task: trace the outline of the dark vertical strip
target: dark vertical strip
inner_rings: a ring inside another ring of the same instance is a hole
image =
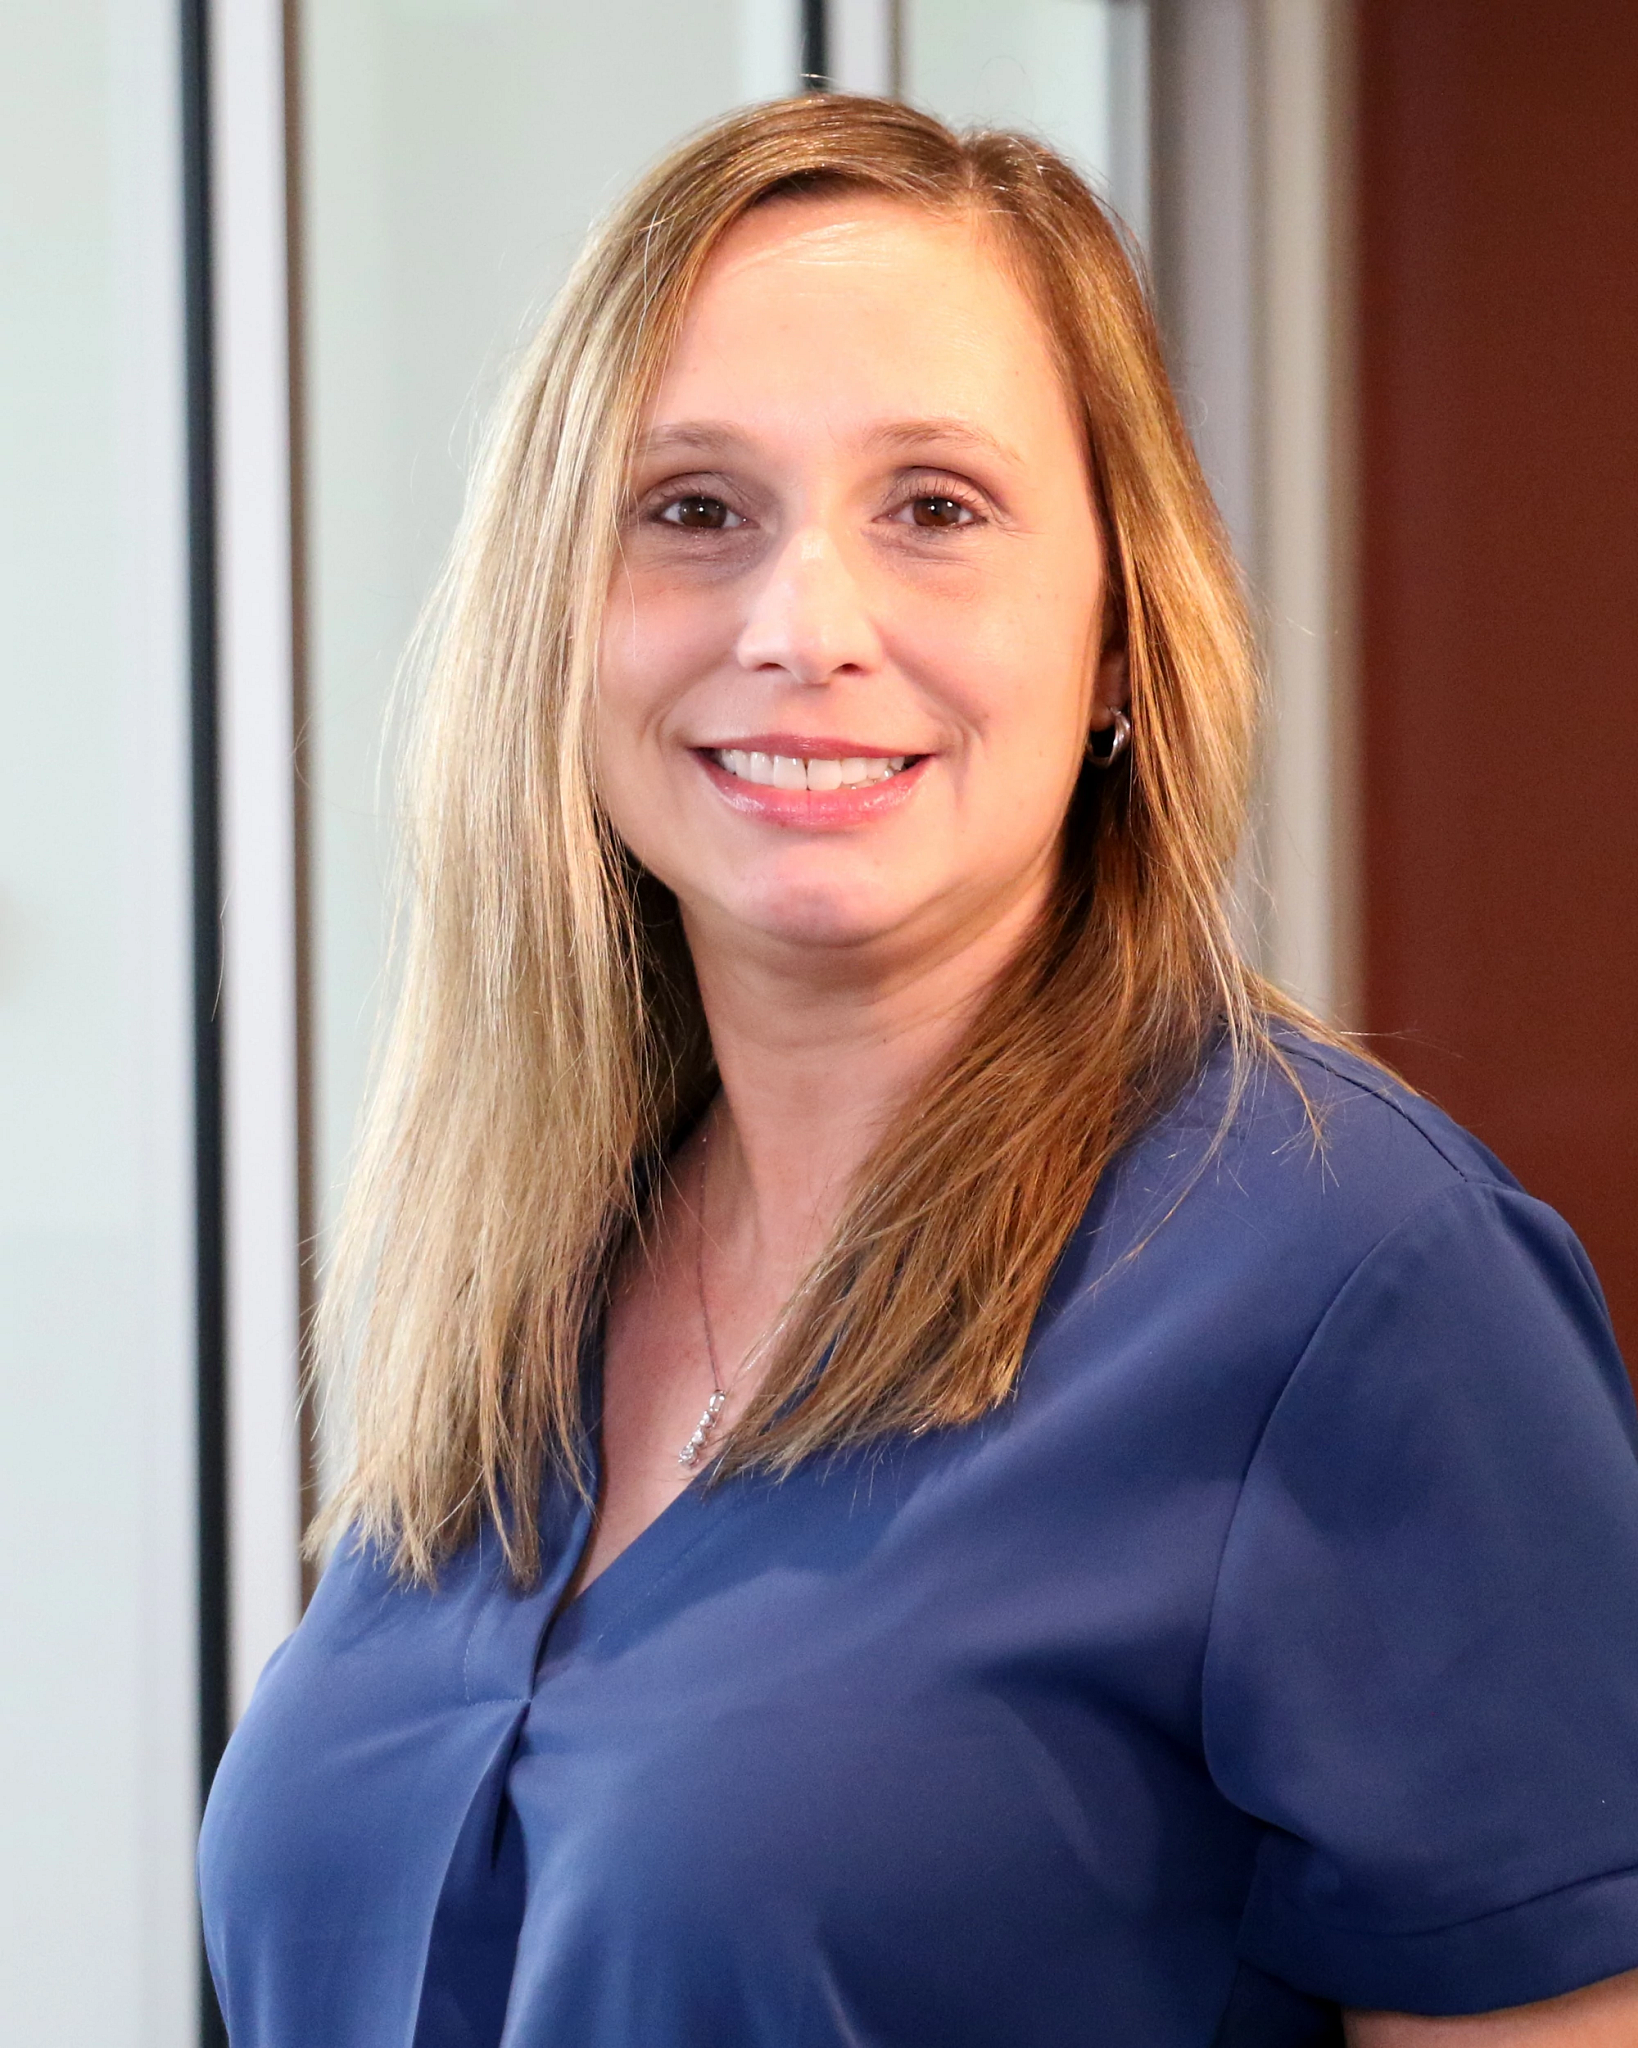
[[[1183,177],[1184,109],[1183,42],[1180,0],[1156,0],[1150,11],[1149,102],[1147,111],[1150,142],[1150,267],[1153,293],[1171,373],[1180,386],[1184,383],[1181,339],[1185,324],[1181,280],[1186,206]]]
[[[802,0],[801,28],[802,44],[802,76],[804,89],[819,91],[831,90],[827,0]]]
[[[292,646],[293,808],[295,863],[298,1233],[300,1249],[300,1322],[304,1363],[309,1358],[318,1262],[318,1209],[315,1180],[314,991],[310,802],[311,764],[308,597],[307,457],[305,253],[302,165],[302,86],[299,0],[284,0],[283,22],[290,479]],[[300,1407],[302,1519],[305,1529],[317,1508],[317,1420],[314,1396],[304,1372]],[[310,1560],[303,1560],[303,1604],[311,1596],[317,1571]]]
[[[197,1389],[198,1719],[201,1804],[208,1791],[228,1735],[228,1588],[225,1402],[226,1314],[220,993],[222,970],[219,808],[213,334],[211,295],[207,0],[180,0],[190,648]],[[200,2005],[203,2048],[225,2048],[226,2034],[204,1971]]]

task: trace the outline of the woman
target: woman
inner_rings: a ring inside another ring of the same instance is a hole
[[[1472,1139],[1290,1010],[1235,958],[1222,903],[1243,805],[1254,690],[1237,586],[1128,261],[1086,188],[1044,148],[1004,135],[966,140],[889,103],[814,97],[734,116],[660,166],[594,241],[516,385],[443,595],[419,746],[412,950],[328,1329],[358,1351],[357,1464],[333,1514],[342,1540],[302,1626],[267,1672],[216,1782],[201,1850],[209,1948],[235,2044],[672,2048],[674,2044],[1045,2044],[1596,2043],[1638,2034],[1638,1473],[1631,1402],[1595,1284],[1575,1243]]]

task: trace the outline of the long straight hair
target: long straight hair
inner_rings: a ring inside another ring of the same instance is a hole
[[[353,1374],[354,1465],[328,1511],[422,1580],[492,1516],[520,1581],[539,1570],[535,1501],[548,1461],[582,1484],[581,1344],[617,1250],[637,1222],[642,1173],[714,1087],[709,1038],[672,898],[620,846],[598,801],[591,735],[600,626],[628,496],[630,453],[705,262],[734,222],[769,199],[857,190],[981,227],[1032,292],[1084,431],[1109,557],[1111,626],[1127,648],[1132,742],[1119,768],[1084,772],[1069,811],[1052,904],[949,1058],[917,1090],[861,1169],[829,1241],[790,1305],[764,1383],[722,1446],[717,1471],[785,1471],[825,1450],[975,1419],[1008,1398],[1050,1272],[1111,1158],[1195,1071],[1212,1034],[1226,1031],[1242,1074],[1279,1002],[1239,961],[1224,900],[1245,810],[1257,684],[1239,576],[1169,387],[1148,301],[1118,229],[1071,167],[1040,142],[1008,133],[957,134],[896,102],[816,94],[735,113],[689,140],[643,180],[589,241],[503,404],[423,640],[423,683],[405,785],[407,893],[401,985],[319,1320],[320,1361]]]

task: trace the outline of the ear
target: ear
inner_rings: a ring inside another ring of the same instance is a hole
[[[1100,658],[1095,677],[1090,725],[1092,730],[1104,730],[1113,724],[1116,712],[1126,709],[1129,701],[1129,672],[1126,646],[1123,641],[1107,646]]]

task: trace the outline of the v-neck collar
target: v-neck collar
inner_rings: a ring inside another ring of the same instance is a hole
[[[630,1540],[591,1581],[569,1600],[562,1600],[562,1590],[571,1584],[593,1533],[603,1474],[604,1319],[601,1313],[589,1324],[582,1365],[584,1432],[583,1453],[590,1498],[566,1529],[567,1547],[550,1574],[558,1589],[543,1630],[536,1662],[537,1676],[603,1630],[649,1592],[656,1590],[693,1544],[717,1522],[735,1490],[730,1482],[713,1482],[713,1465],[708,1465]],[[566,1482],[552,1474],[547,1488],[560,1496]],[[551,1501],[543,1498],[543,1523],[551,1513]]]

